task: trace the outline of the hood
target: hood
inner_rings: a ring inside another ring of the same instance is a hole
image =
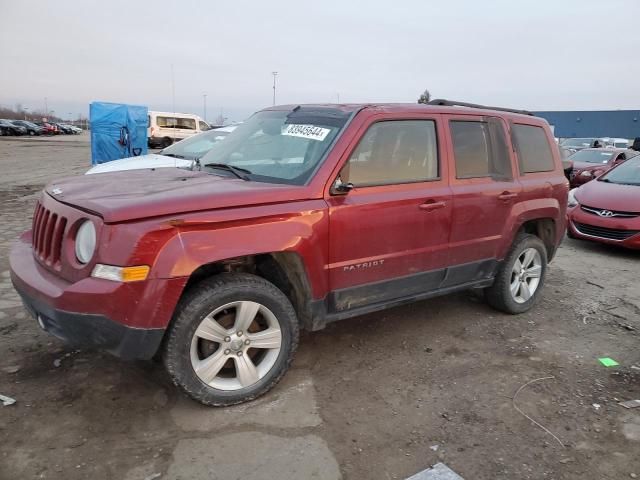
[[[72,177],[52,182],[44,189],[50,196],[63,203],[96,213],[102,217],[106,223],[112,223],[136,219],[206,210],[284,202],[308,199],[306,187],[257,182],[219,176],[203,172],[169,168],[156,169],[137,170]]]
[[[574,161],[573,166],[574,170],[592,170],[597,169],[604,170],[608,170],[610,167],[609,163],[598,163],[584,162]]]
[[[576,190],[575,195],[578,202],[590,207],[619,211],[634,212],[640,212],[640,186],[615,184],[594,180],[583,185]]]
[[[192,164],[191,160],[180,159],[156,154],[149,154],[141,156],[127,158],[111,161],[97,165],[88,170],[85,174],[91,174],[129,170],[158,168],[175,167],[188,167]]]

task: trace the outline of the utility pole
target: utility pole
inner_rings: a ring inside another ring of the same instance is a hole
[[[203,95],[203,118],[206,122],[207,118],[207,103],[206,101],[207,95],[205,92]]]
[[[272,72],[273,78],[273,103],[274,107],[276,103],[276,78],[278,74],[277,70]]]

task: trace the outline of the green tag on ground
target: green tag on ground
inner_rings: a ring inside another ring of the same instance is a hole
[[[598,359],[603,366],[608,367],[618,366],[620,364],[614,360],[613,359],[608,357],[603,357],[605,358],[598,358]]]

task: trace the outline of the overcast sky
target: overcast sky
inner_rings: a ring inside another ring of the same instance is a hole
[[[272,71],[278,71],[277,103],[340,102],[414,102],[425,87],[436,97],[539,110],[640,108],[640,0],[493,1],[489,0],[281,1],[188,1],[0,0],[0,105],[12,106],[19,102],[32,109],[43,109],[45,96],[49,107],[62,117],[88,112],[88,104],[95,100],[141,104],[155,110],[172,110],[171,64],[175,72],[175,110],[203,114],[203,93],[207,93],[207,118],[214,119],[221,111],[236,121],[272,102]]]

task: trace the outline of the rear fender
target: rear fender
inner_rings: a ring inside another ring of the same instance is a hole
[[[503,234],[503,241],[499,248],[498,255],[499,260],[505,258],[511,247],[518,233],[524,224],[529,221],[541,219],[553,219],[555,226],[555,237],[554,246],[558,246],[564,234],[564,220],[561,214],[561,207],[558,201],[554,198],[540,198],[519,203],[515,205],[512,212],[511,221],[506,224]]]

